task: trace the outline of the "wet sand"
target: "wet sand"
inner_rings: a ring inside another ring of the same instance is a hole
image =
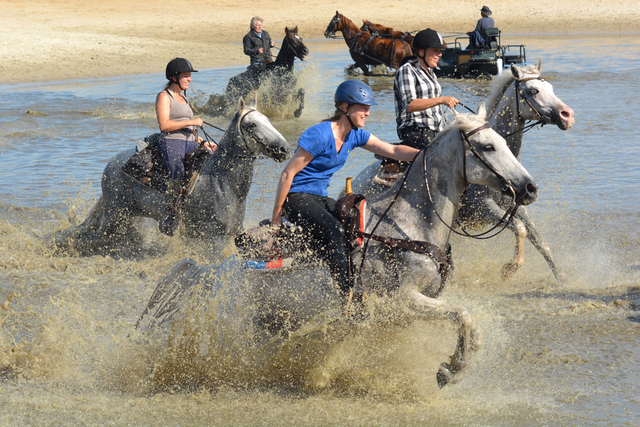
[[[42,0],[37,2],[3,1],[4,22],[0,32],[2,59],[0,67],[5,83],[20,83],[162,72],[168,60],[177,56],[188,57],[196,68],[211,68],[245,64],[249,59],[243,54],[241,42],[253,15],[260,15],[264,20],[264,27],[278,44],[281,40],[286,26],[298,26],[301,36],[306,39],[321,39],[329,22],[337,10],[359,25],[366,19],[404,31],[417,31],[428,26],[444,33],[461,33],[472,30],[480,16],[481,3],[455,0],[432,0],[429,5],[406,0],[393,1],[369,0],[365,6],[338,1],[320,3],[308,0],[269,0],[244,5],[228,0],[204,1],[170,0],[159,3],[151,0],[94,2],[75,0]],[[498,27],[506,34],[633,32],[640,28],[640,11],[635,0],[616,0],[608,2],[586,2],[579,0],[540,3],[532,0],[512,1],[501,0],[488,3]]]

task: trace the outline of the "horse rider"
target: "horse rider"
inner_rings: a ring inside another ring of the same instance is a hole
[[[186,58],[175,58],[166,65],[166,77],[168,82],[163,90],[156,97],[156,111],[157,119],[162,138],[158,146],[162,158],[167,167],[169,175],[169,182],[167,193],[170,197],[168,214],[159,225],[160,231],[168,235],[173,235],[177,211],[173,208],[176,204],[172,202],[179,196],[185,171],[184,162],[185,155],[189,152],[198,148],[197,132],[194,127],[201,127],[203,123],[202,119],[193,117],[193,112],[186,98],[186,92],[190,85],[192,73],[197,72]],[[206,148],[212,151],[216,148],[206,143]]]
[[[255,16],[251,19],[250,26],[250,31],[243,37],[243,45],[244,53],[250,57],[251,64],[248,70],[254,74],[258,74],[271,59],[271,55],[270,48],[276,44],[272,41],[268,32],[262,29],[263,25],[263,18]]]
[[[362,147],[370,152],[403,161],[411,161],[420,150],[399,144],[395,145],[383,141],[363,129],[371,105],[377,105],[371,87],[356,79],[342,82],[336,89],[334,99],[336,110],[332,117],[307,129],[301,136],[295,153],[282,172],[277,187],[271,223],[277,227],[283,222],[281,215],[283,208],[289,221],[303,228],[318,243],[318,255],[327,263],[335,283],[346,297],[346,305],[353,285],[348,247],[343,227],[335,216],[336,201],[328,196],[328,189],[332,175],[344,165],[351,152],[357,147]]]
[[[477,22],[476,28],[471,32],[467,32],[470,42],[466,49],[469,49],[481,47],[488,41],[484,39],[482,32],[487,29],[491,28],[495,28],[495,24],[493,18],[491,18],[492,12],[487,6],[483,6],[480,12],[482,17]]]
[[[443,129],[445,124],[442,106],[455,107],[459,102],[457,98],[451,96],[441,97],[442,90],[434,71],[442,54],[440,50],[446,47],[439,33],[428,28],[418,32],[414,38],[412,46],[416,56],[409,57],[408,61],[397,69],[394,81],[394,90],[397,133],[403,144],[420,149],[428,145],[439,131]]]

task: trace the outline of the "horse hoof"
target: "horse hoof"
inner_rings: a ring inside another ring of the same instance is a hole
[[[300,117],[302,113],[302,109],[301,108],[294,110],[294,116],[295,118],[299,118]]]
[[[514,262],[511,262],[504,265],[501,270],[501,276],[502,280],[507,280],[514,276],[518,269],[521,266]]]
[[[437,374],[437,383],[439,388],[443,388],[446,385],[453,381],[454,374],[451,371],[451,367],[449,364],[443,363],[440,367]]]

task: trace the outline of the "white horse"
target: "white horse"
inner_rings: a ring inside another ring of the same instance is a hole
[[[458,335],[456,349],[450,360],[439,368],[437,379],[439,386],[455,381],[466,366],[471,353],[478,348],[479,335],[466,309],[449,305],[438,298],[445,285],[449,266],[446,250],[450,234],[450,228],[464,189],[471,183],[486,185],[504,192],[520,204],[532,203],[537,197],[537,187],[532,178],[508,149],[504,140],[484,122],[485,112],[483,104],[477,116],[457,114],[457,124],[451,125],[436,138],[428,150],[421,152],[403,178],[387,191],[369,200],[364,210],[365,226],[362,237],[368,242],[354,257],[359,285],[367,295],[378,295],[399,305],[403,323],[419,319],[448,321],[454,324]],[[325,267],[316,265],[264,271],[248,268],[252,263],[231,258],[219,266],[201,267],[189,259],[183,260],[160,282],[138,324],[141,330],[153,330],[161,326],[169,327],[184,315],[184,301],[199,300],[201,304],[214,308],[218,316],[231,320],[233,310],[242,307],[251,312],[249,317],[255,325],[270,331],[296,327],[328,312],[335,314],[340,313],[342,300]],[[224,292],[230,292],[231,296],[217,299],[216,305],[209,302]]]
[[[541,77],[541,60],[536,65],[523,68],[512,65],[509,72],[497,78],[491,93],[486,101],[488,121],[493,129],[506,139],[507,146],[519,160],[524,132],[534,124],[553,124],[562,130],[568,130],[574,123],[574,112],[554,94],[552,85]],[[463,196],[459,213],[463,226],[477,231],[481,227],[498,223],[504,216],[507,207],[499,191],[481,185],[471,185]],[[563,282],[567,279],[555,260],[548,245],[537,230],[525,208],[519,208],[508,227],[516,236],[516,244],[514,258],[501,269],[504,280],[510,277],[524,264],[524,242],[527,237],[546,260],[557,280]],[[379,193],[387,189],[389,185],[379,178],[381,170],[380,162],[375,162],[363,170],[353,181],[353,191],[369,196]],[[531,125],[526,124],[533,121]]]
[[[266,116],[257,111],[255,98],[247,105],[240,97],[237,111],[213,154],[208,157],[190,194],[184,201],[181,213],[184,235],[205,242],[213,253],[220,252],[242,229],[245,212],[246,200],[252,180],[254,163],[260,153],[280,162],[289,158],[291,150],[286,140],[272,125]],[[78,226],[58,233],[56,243],[59,248],[66,249],[73,248],[82,255],[117,253],[129,246],[136,246],[139,234],[133,225],[135,217],[148,217],[160,221],[167,215],[167,195],[144,185],[123,173],[122,167],[136,151],[132,148],[113,157],[107,165],[102,176],[102,195],[84,222]]]

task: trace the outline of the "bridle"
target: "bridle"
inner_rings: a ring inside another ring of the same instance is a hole
[[[337,14],[339,15],[334,16],[334,17],[328,26],[326,32],[327,33],[327,37],[335,37],[336,26],[337,27],[341,20],[341,15]]]
[[[551,122],[551,118],[547,116],[543,116],[527,97],[525,93],[520,86],[521,84],[531,80],[539,80],[543,82],[546,81],[539,74],[538,76],[521,79],[515,81],[516,110],[516,117],[520,118],[520,102],[519,98],[521,95],[522,98],[533,111],[535,114],[535,118],[537,121],[504,136],[504,139],[520,132],[524,133],[537,125],[544,126],[547,122]]]
[[[438,264],[441,277],[441,290],[450,272],[450,256],[435,245],[429,242],[404,239],[396,239],[375,235],[375,231],[397,200],[401,191],[404,187],[411,168],[419,154],[423,152],[423,174],[429,199],[432,205],[435,206],[430,190],[428,178],[428,169],[426,152],[427,146],[418,152],[404,174],[402,182],[392,201],[380,217],[370,233],[359,232],[358,235],[367,239],[362,251],[361,262],[358,271],[362,270],[368,245],[371,239],[381,242],[390,247],[403,249],[428,255]],[[507,180],[481,156],[470,142],[469,137],[485,129],[489,129],[490,125],[486,123],[468,132],[460,131],[463,147],[463,169],[464,178],[467,183],[466,164],[466,147],[492,172],[503,182],[502,192],[510,192],[512,199],[512,205],[502,219],[492,229],[477,235],[471,235],[463,229],[463,233],[458,232],[443,220],[434,208],[434,212],[438,218],[449,230],[458,235],[479,239],[487,239],[495,236],[504,230],[517,211],[516,195],[511,182]],[[504,221],[502,229],[490,236],[485,235],[496,229]]]
[[[468,138],[485,129],[491,128],[488,122],[468,132],[460,131],[463,147],[469,146],[469,151],[499,179],[502,183],[501,193],[511,194],[511,202],[503,217],[491,228],[481,233],[476,234],[472,234],[467,231],[461,223],[456,214],[456,220],[462,232],[459,232],[453,228],[442,219],[434,208],[434,212],[441,222],[453,233],[462,236],[482,240],[494,237],[501,233],[508,225],[511,219],[516,213],[518,206],[516,200],[516,194],[510,181],[505,178],[480,155]],[[431,195],[427,172],[427,155],[423,156],[423,172],[428,195],[431,203],[435,205]],[[463,174],[465,182],[468,183],[466,161],[465,149],[463,149]],[[501,229],[493,234],[487,235],[498,228],[500,224],[504,224]]]
[[[253,112],[258,112],[254,109],[250,109],[245,112],[238,118],[238,122],[237,126],[238,132],[241,137],[243,141],[245,146],[246,152],[251,152],[248,142],[249,138],[257,144],[261,145],[268,151],[272,151],[272,149],[262,142],[261,139],[257,138],[254,133],[253,128],[246,130],[242,127],[242,123],[243,119]],[[234,154],[227,150],[222,146],[218,145],[218,149],[220,149],[225,154],[235,158],[244,159],[253,159],[257,158],[258,154],[246,156]],[[246,132],[248,136],[245,135]]]

